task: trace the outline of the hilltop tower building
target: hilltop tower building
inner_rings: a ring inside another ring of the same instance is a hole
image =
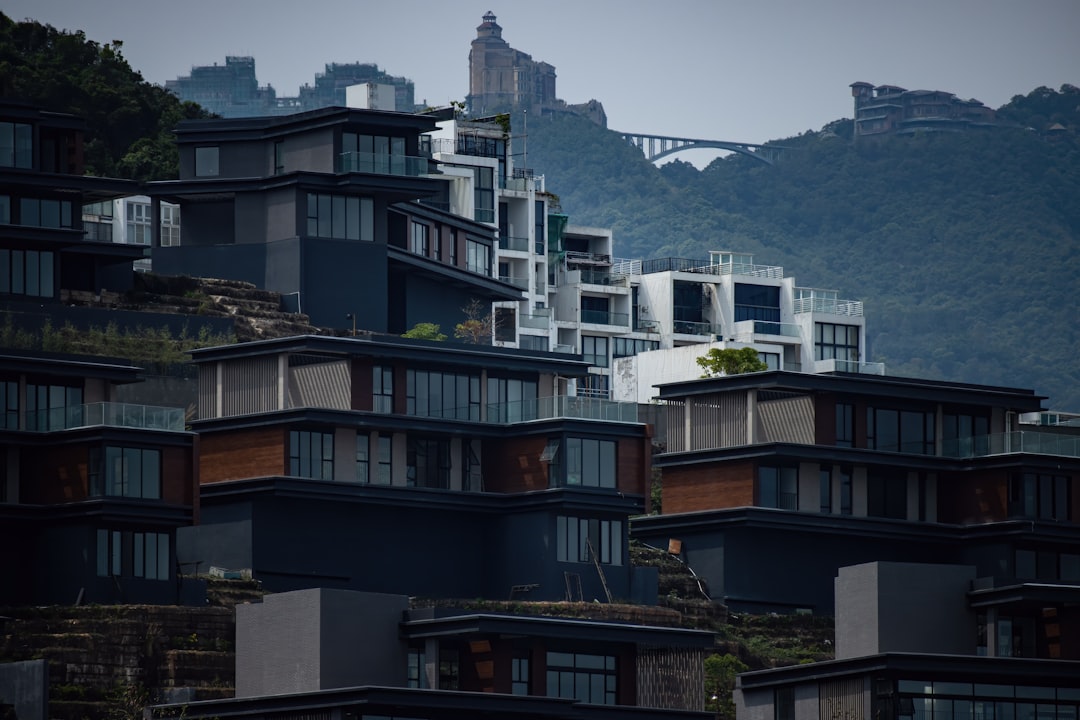
[[[470,74],[469,93],[467,100],[472,115],[481,115],[512,109],[523,109],[535,112],[557,105],[555,67],[545,62],[534,61],[529,54],[512,48],[502,37],[502,28],[497,24],[495,15],[489,10],[483,17],[483,22],[477,28],[477,37],[472,42],[469,56]]]

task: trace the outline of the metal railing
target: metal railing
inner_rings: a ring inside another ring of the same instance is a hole
[[[799,314],[812,312],[855,317],[863,317],[863,301],[858,301],[811,297],[795,299],[793,303],[793,313]]]
[[[520,192],[527,192],[532,190],[539,191],[543,191],[542,181],[542,177],[528,177],[524,178],[506,178],[502,180],[500,185],[502,189]]]
[[[487,409],[487,422],[501,424],[561,418],[565,418],[637,423],[637,404],[630,402],[617,402],[601,398],[568,396],[553,396],[539,399],[489,405]]]
[[[576,272],[580,273],[579,283],[603,286],[627,286],[627,277],[623,275],[611,274],[611,273],[592,270],[577,270]]]
[[[422,157],[362,152],[346,152],[338,154],[336,172],[357,172],[416,177],[428,174],[428,159]]]
[[[580,321],[584,323],[598,324],[623,327],[629,327],[629,314],[597,310],[592,310],[582,309]]]
[[[674,271],[716,275],[741,275],[762,278],[783,279],[783,268],[779,266],[770,266],[747,263],[712,263],[705,261],[683,258],[656,258],[639,262],[640,274],[647,274],[670,271]],[[621,260],[616,263],[621,268],[623,263],[634,262]]]
[[[1030,431],[1013,431],[944,441],[942,445],[942,455],[954,458],[969,458],[1003,454],[1026,453],[1072,457],[1080,457],[1080,437],[1061,434]]]
[[[26,412],[27,430],[48,431],[100,426],[172,431],[183,431],[185,427],[185,412],[183,408],[163,407],[126,403],[99,402],[45,410]]]
[[[740,342],[754,342],[754,335],[770,335],[801,338],[800,328],[797,324],[754,320],[738,322],[734,324],[735,339]]]
[[[529,252],[529,238],[525,237],[503,236],[499,236],[499,249],[523,252]]]

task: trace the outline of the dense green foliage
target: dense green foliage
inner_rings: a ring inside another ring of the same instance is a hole
[[[768,365],[759,358],[758,351],[750,346],[737,349],[733,348],[712,348],[703,356],[696,358],[696,362],[705,372],[704,377],[712,377],[724,375],[732,375],[764,371],[768,369]]]
[[[783,265],[801,286],[839,289],[841,297],[865,301],[869,342],[868,360],[885,362],[888,374],[1031,388],[1050,397],[1050,407],[1080,410],[1080,328],[1075,309],[1080,261],[1080,89],[1066,85],[1059,92],[1043,88],[1015,98],[998,113],[1010,126],[956,133],[928,133],[851,143],[851,121],[833,122],[823,130],[776,142],[793,149],[774,167],[737,155],[717,160],[702,172],[678,160],[657,169],[616,134],[575,116],[529,120],[528,164],[546,178],[574,223],[613,227],[618,257],[683,257],[705,260],[710,249],[754,253],[759,264]]]
[[[209,116],[199,105],[181,101],[170,92],[146,82],[129,65],[121,53],[122,42],[118,40],[103,45],[87,40],[83,32],[69,33],[32,21],[16,22],[0,12],[0,95],[6,99],[23,101],[47,110],[74,114],[87,122],[86,165],[89,174],[144,180],[177,178],[178,158],[171,131],[181,119]]]

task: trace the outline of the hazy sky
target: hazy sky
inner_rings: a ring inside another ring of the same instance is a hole
[[[376,0],[183,0],[4,0],[0,9],[15,20],[32,19],[63,29],[84,30],[89,39],[102,43],[122,39],[124,57],[148,80],[161,85],[197,66],[224,62],[225,55],[253,55],[260,84],[272,84],[280,95],[293,95],[329,62],[368,62],[414,81],[417,101],[437,105],[464,98],[468,91],[468,52],[484,13],[493,10],[510,46],[557,67],[557,96],[573,104],[595,98],[604,103],[611,129],[686,137],[756,142],[790,136],[852,114],[848,84],[855,81],[944,90],[996,107],[1041,85],[1080,84],[1080,0],[667,0],[529,0]]]

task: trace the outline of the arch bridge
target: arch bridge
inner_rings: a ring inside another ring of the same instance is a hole
[[[668,156],[686,150],[704,148],[720,149],[739,153],[770,165],[774,164],[781,159],[786,147],[773,145],[763,145],[730,141],[684,138],[620,132],[621,137],[642,151],[651,163]]]

